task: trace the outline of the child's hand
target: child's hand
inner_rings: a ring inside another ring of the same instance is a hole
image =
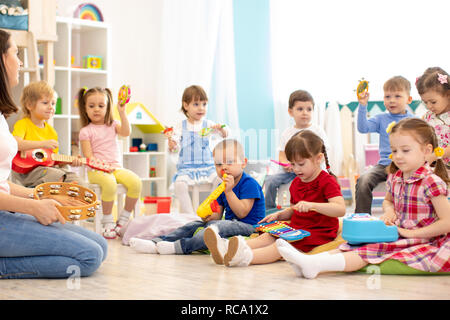
[[[126,108],[126,104],[121,105],[119,102],[117,105],[118,112],[121,113],[125,113]]]
[[[313,209],[315,203],[311,202],[303,201],[301,201],[296,204],[291,206],[291,208],[300,212],[307,212],[315,209]]]
[[[368,104],[369,96],[369,92],[365,92],[367,93],[361,93],[362,97],[358,96],[358,100],[359,104],[361,104],[363,106],[367,106]]]
[[[81,162],[81,158],[79,155],[76,159],[75,157],[71,164],[71,166],[79,167],[79,166],[83,165],[82,160]]]
[[[225,183],[225,188],[224,192],[226,193],[231,192],[234,186],[234,177],[230,174],[229,174],[224,178],[222,178]]]
[[[388,210],[382,216],[381,215],[379,219],[383,221],[386,225],[394,225],[397,219],[397,217],[394,210]]]
[[[169,151],[174,152],[175,152],[177,145],[176,141],[170,138],[168,138],[168,143]]]
[[[264,223],[268,223],[273,221],[278,220],[279,213],[282,211],[277,211],[279,212],[276,212],[272,214],[268,215],[260,221],[259,220],[258,224]]]
[[[58,145],[58,141],[51,139],[52,140],[48,140],[42,141],[42,143],[41,147],[47,149],[53,149],[51,150],[58,148],[59,144]]]
[[[399,235],[404,238],[413,238],[414,236],[414,230],[412,230],[401,228],[397,228]]]

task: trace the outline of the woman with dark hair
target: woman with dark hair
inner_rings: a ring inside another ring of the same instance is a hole
[[[6,118],[18,110],[11,96],[11,88],[19,84],[19,71],[23,64],[19,59],[17,45],[8,32],[0,30],[0,153],[0,279],[37,278],[66,278],[70,276],[89,276],[99,267],[106,257],[107,251],[107,243],[101,236],[91,231],[72,224],[67,224],[55,205],[66,204],[60,200],[56,201],[52,199],[32,200],[34,189],[26,188],[15,184],[7,180],[10,174],[12,160],[17,152],[17,142],[10,133]]]

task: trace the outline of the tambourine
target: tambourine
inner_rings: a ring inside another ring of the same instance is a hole
[[[360,80],[356,90],[357,95],[358,99],[360,98],[364,98],[365,95],[368,91],[368,81],[363,79],[361,80]]]
[[[75,221],[82,220],[94,217],[96,212],[98,209],[100,204],[95,193],[89,189],[74,183],[56,182],[51,182],[47,183],[44,183],[37,186],[34,191],[34,198],[37,200],[43,199],[52,195],[59,195],[71,197],[84,203],[86,205],[76,206],[56,206],[63,217],[68,221]]]
[[[127,104],[130,100],[131,96],[131,90],[129,86],[125,85],[123,85],[119,90],[118,97],[118,101],[119,105],[123,105]]]

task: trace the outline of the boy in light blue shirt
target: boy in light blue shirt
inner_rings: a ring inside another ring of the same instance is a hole
[[[391,153],[389,138],[389,133],[385,131],[392,122],[396,123],[405,118],[414,117],[406,108],[412,101],[410,94],[411,86],[409,81],[405,78],[401,76],[396,76],[386,81],[383,87],[384,93],[384,104],[386,108],[386,112],[375,116],[371,118],[367,119],[367,106],[369,98],[369,93],[366,93],[363,97],[359,97],[357,128],[360,133],[366,133],[375,132],[379,134],[379,147],[380,159],[377,165],[374,166],[362,174],[357,181],[355,193],[356,202],[355,209],[355,213],[371,213],[372,195],[373,189],[381,182],[386,181],[387,177],[386,167],[392,162],[389,156]]]

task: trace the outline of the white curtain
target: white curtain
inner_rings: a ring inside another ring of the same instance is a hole
[[[156,71],[158,75],[157,105],[162,106],[168,111],[164,117],[164,123],[169,126],[186,117],[178,111],[181,107],[181,99],[184,89],[189,86],[195,84],[202,86],[209,95],[212,85],[214,68],[217,81],[220,85],[215,84],[215,99],[216,105],[209,106],[217,116],[226,118],[230,127],[238,127],[235,84],[232,9],[232,0],[164,0],[163,3],[161,23],[162,24],[160,53],[161,59],[160,68]]]

